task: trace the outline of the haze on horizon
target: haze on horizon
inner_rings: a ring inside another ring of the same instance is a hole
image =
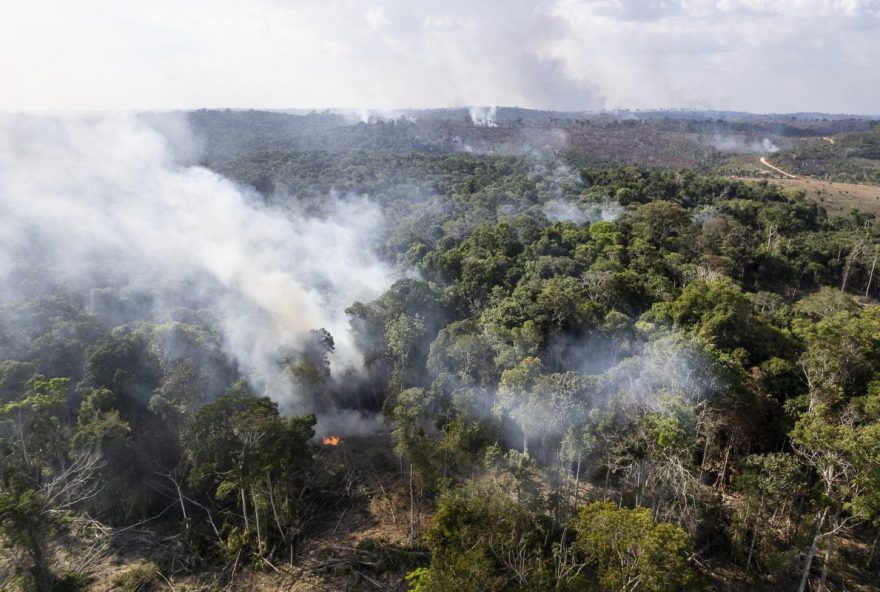
[[[478,3],[462,0],[412,2],[403,0],[246,0],[123,2],[107,0],[6,2],[0,25],[0,105],[1,111],[59,111],[181,109],[208,107],[259,108],[418,108],[488,104],[567,110],[679,108],[788,112],[807,111],[876,114],[880,82],[880,0],[490,0]]]

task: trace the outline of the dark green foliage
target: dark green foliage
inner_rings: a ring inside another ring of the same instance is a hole
[[[103,334],[103,328],[97,318],[87,312],[78,300],[69,294],[58,293],[19,300],[0,306],[0,358],[33,363],[38,372],[50,375],[78,378],[82,375],[84,352]]]
[[[217,400],[204,406],[193,416],[184,433],[184,441],[188,449],[191,464],[190,481],[199,488],[221,499],[264,479],[266,473],[280,475],[295,472],[308,463],[311,455],[306,443],[313,435],[314,416],[280,418],[276,404],[268,398],[255,396],[242,385],[238,385]]]
[[[612,504],[604,502],[595,502],[582,508],[578,517],[578,529],[577,546],[586,556],[590,564],[595,566],[596,578],[601,589],[610,592],[633,590],[657,592],[695,590],[700,589],[699,579],[688,561],[690,542],[685,532],[671,525],[655,522],[648,509],[621,509]]]
[[[277,404],[266,397],[255,396],[242,384],[237,384],[221,397],[201,408],[187,424],[183,436],[189,467],[188,481],[197,492],[227,508],[240,508],[243,525],[231,511],[223,513],[227,522],[221,541],[231,555],[246,549],[261,557],[280,544],[289,545],[298,515],[298,479],[313,459],[307,442],[314,436],[315,416],[279,417]]]
[[[150,394],[158,385],[161,378],[159,361],[154,351],[150,350],[150,329],[147,325],[134,329],[126,327],[115,330],[90,348],[87,353],[85,383],[96,388],[107,388],[121,393],[133,403],[146,404]]]
[[[315,113],[294,121],[282,114],[197,112],[196,126],[210,130],[207,160],[218,170],[259,190],[274,207],[326,214],[328,193],[368,195],[385,212],[388,226],[374,247],[401,277],[374,300],[351,303],[346,312],[365,365],[341,374],[333,356],[342,339],[316,326],[277,356],[275,371],[319,417],[346,408],[382,419],[394,448],[378,476],[331,451],[314,453],[315,416],[287,417],[274,392],[255,393],[224,353],[224,337],[202,311],[157,303],[109,272],[80,293],[57,290],[62,281],[28,276],[27,297],[0,304],[0,529],[22,578],[42,589],[61,580],[51,570],[51,541],[60,539],[69,518],[86,515],[118,527],[141,523],[167,530],[179,571],[295,563],[303,538],[366,518],[339,510],[359,496],[398,496],[409,511],[409,540],[390,554],[411,570],[426,545],[431,557],[407,579],[415,590],[689,590],[701,587],[698,565],[733,565],[780,588],[812,565],[834,571],[835,541],[851,525],[874,530],[880,523],[878,442],[880,410],[880,281],[872,267],[880,233],[876,219],[860,214],[830,219],[800,192],[689,171],[596,166],[570,154],[567,161],[456,152],[447,145],[457,125],[432,117],[430,133],[409,122],[346,126],[336,114]],[[565,120],[577,130],[573,142],[587,142],[591,124]],[[609,121],[596,126],[605,132],[643,124]],[[123,587],[153,578],[153,573],[133,574]],[[689,129],[685,123],[668,121],[656,126]],[[529,118],[497,132],[531,126]],[[71,475],[77,489],[57,489]],[[871,155],[870,142],[849,148]],[[368,565],[377,578],[385,566]]]
[[[36,373],[35,368],[31,363],[12,360],[0,361],[0,402],[5,402],[15,398],[25,390],[26,382]]]
[[[417,571],[410,575],[411,589],[428,592],[455,589],[496,591],[503,590],[569,590],[584,589],[585,582],[576,569],[553,571],[550,564],[557,561],[566,563],[560,554],[569,541],[565,532],[556,528],[547,518],[517,502],[498,490],[485,486],[474,486],[463,489],[444,498],[438,506],[433,527],[425,536],[433,552],[429,569]]]
[[[38,592],[48,592],[56,588],[56,576],[50,571],[51,560],[48,554],[49,539],[55,531],[56,526],[52,516],[47,513],[48,505],[38,492],[30,489],[18,490],[4,488],[0,493],[0,531],[9,541],[15,550],[23,552],[28,558],[27,576],[34,589]]]

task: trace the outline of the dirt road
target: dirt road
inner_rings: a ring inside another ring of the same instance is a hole
[[[766,159],[766,157],[760,157],[760,163],[773,171],[778,173],[788,178],[793,179],[797,179],[798,177],[783,170],[769,163]]]

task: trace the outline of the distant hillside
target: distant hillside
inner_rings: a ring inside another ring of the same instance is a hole
[[[875,124],[868,130],[854,132],[800,142],[790,148],[779,153],[775,158],[783,167],[800,175],[810,176],[832,181],[880,184],[880,125]]]
[[[870,118],[845,115],[811,114],[770,115],[705,111],[674,111],[555,112],[503,107],[382,112],[333,110],[294,113],[273,111],[199,110],[185,114],[204,147],[203,161],[211,165],[259,152],[362,152],[396,154],[441,154],[464,153],[510,155],[563,155],[578,164],[638,165],[659,168],[692,168],[707,172],[749,176],[766,172],[758,163],[758,156],[771,156],[773,162],[799,175],[853,183],[880,183],[880,125]]]

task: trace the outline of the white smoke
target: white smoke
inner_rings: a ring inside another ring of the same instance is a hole
[[[496,117],[497,115],[497,106],[486,107],[474,106],[470,108],[469,112],[473,125],[477,127],[497,127]]]
[[[346,122],[350,125],[359,123],[368,124],[374,124],[382,122],[405,122],[414,123],[418,120],[413,114],[402,110],[384,110],[360,108],[358,109],[340,109],[332,111],[343,116]]]
[[[767,138],[762,139],[762,146],[765,152],[769,152],[771,153],[778,152],[779,148],[771,141]]]
[[[614,221],[624,213],[625,209],[617,202],[608,198],[598,203],[582,202],[579,197],[585,187],[578,175],[565,164],[554,162],[552,164],[544,163],[537,164],[534,168],[531,177],[536,183],[538,190],[546,198],[541,208],[544,214],[551,222],[569,222],[580,225],[600,221]]]
[[[740,154],[762,154],[771,153],[779,151],[779,147],[773,143],[770,139],[765,137],[761,141],[753,140],[742,134],[715,134],[709,138],[703,139],[704,143],[724,152],[730,152]]]
[[[150,289],[154,299],[175,298],[185,288],[187,301],[212,313],[221,328],[227,353],[269,394],[289,410],[301,410],[296,392],[280,370],[278,357],[298,344],[304,332],[323,327],[332,333],[337,348],[331,363],[336,366],[361,365],[343,309],[356,300],[371,300],[391,284],[392,271],[372,254],[371,243],[385,225],[378,207],[363,198],[328,198],[323,216],[267,208],[259,196],[202,167],[177,162],[167,137],[133,116],[57,119],[2,115],[0,125],[0,277],[7,297],[17,293],[10,273],[25,264],[42,266],[67,287],[90,287],[94,269],[111,269]]]
[[[620,217],[626,210],[616,202],[610,202],[599,204],[588,204],[559,200],[552,200],[544,203],[542,207],[543,214],[553,222],[569,222],[580,225],[601,221],[613,221]]]

